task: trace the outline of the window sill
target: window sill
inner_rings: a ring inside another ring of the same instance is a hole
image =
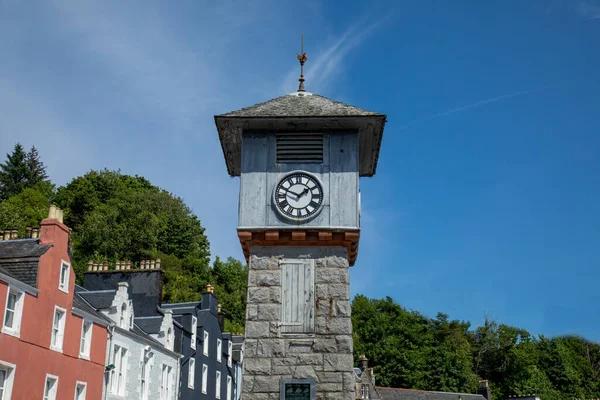
[[[59,286],[58,289],[63,292],[67,294],[69,293],[68,288],[66,288]]]
[[[63,351],[62,347],[59,347],[52,345],[50,347],[51,350],[61,353],[63,353]]]
[[[82,354],[80,352],[79,357],[81,359],[87,360],[89,361],[90,359],[90,355]]]
[[[20,329],[18,330],[13,329],[5,327],[3,327],[0,332],[18,338],[20,338]]]
[[[194,390],[194,385],[189,385],[188,383],[188,388]]]

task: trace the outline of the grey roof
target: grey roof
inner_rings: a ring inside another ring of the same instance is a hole
[[[134,318],[134,323],[145,332],[149,334],[157,334],[160,332],[160,328],[162,324],[163,316],[152,316],[150,317],[140,317]]]
[[[193,313],[196,307],[200,308],[201,302],[197,302],[177,303],[163,303],[160,308],[171,310],[174,315],[189,314]]]
[[[228,171],[231,176],[239,176],[242,172],[241,156],[242,150],[242,134],[247,131],[278,132],[302,131],[319,132],[358,132],[359,144],[359,176],[371,176],[375,175],[386,117],[384,114],[373,112],[356,107],[315,94],[307,93],[303,95],[293,93],[242,109],[219,115],[215,115],[215,121]]]
[[[482,395],[432,391],[427,391],[411,389],[391,388],[377,387],[376,390],[379,394],[381,400],[459,400],[457,399],[466,400],[486,400]]]
[[[100,312],[99,312],[93,307],[81,296],[81,292],[75,291],[73,298],[73,307],[82,311],[86,313],[90,314],[99,319],[107,322],[111,322],[109,318],[104,315]]]
[[[39,239],[20,239],[12,240],[0,241],[0,272],[20,281],[30,286],[37,288],[37,282],[39,263],[39,258],[49,250],[53,245],[51,244],[40,244]]]
[[[373,112],[356,107],[315,94],[306,93],[305,95],[294,93],[275,98],[268,101],[220,115],[226,117],[260,118],[263,117],[315,117],[338,116],[368,116],[383,115],[378,113]]]
[[[116,293],[116,290],[104,290],[100,291],[86,291],[76,292],[93,307],[98,310],[110,308],[112,304],[114,297]]]

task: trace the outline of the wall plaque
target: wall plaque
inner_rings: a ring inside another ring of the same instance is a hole
[[[310,378],[308,379],[280,379],[280,400],[316,400],[316,383],[315,379]]]

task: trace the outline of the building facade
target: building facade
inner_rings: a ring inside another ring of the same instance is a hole
[[[0,400],[35,399],[55,400],[60,399],[102,399],[108,323],[82,310],[74,300],[75,275],[70,263],[69,242],[69,228],[62,223],[62,211],[52,205],[48,218],[42,221],[39,232],[28,230],[29,238],[19,239],[12,235],[8,239],[0,241],[0,319],[2,326],[0,333]]]
[[[348,268],[353,265],[357,257],[360,232],[360,205],[359,176],[374,176],[386,118],[385,115],[368,111],[306,92],[301,84],[299,91],[239,110],[214,116],[229,175],[240,177],[238,234],[249,268],[246,320],[246,347],[242,388],[242,399],[269,399],[278,398],[355,400],[355,386]]]

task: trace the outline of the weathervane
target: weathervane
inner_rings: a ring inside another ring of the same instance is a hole
[[[300,63],[301,67],[301,72],[300,76],[299,81],[300,82],[298,92],[305,92],[304,84],[305,78],[304,80],[303,69],[304,64],[308,58],[305,52],[304,51],[304,35],[302,34],[301,54],[297,54],[297,57]]]

